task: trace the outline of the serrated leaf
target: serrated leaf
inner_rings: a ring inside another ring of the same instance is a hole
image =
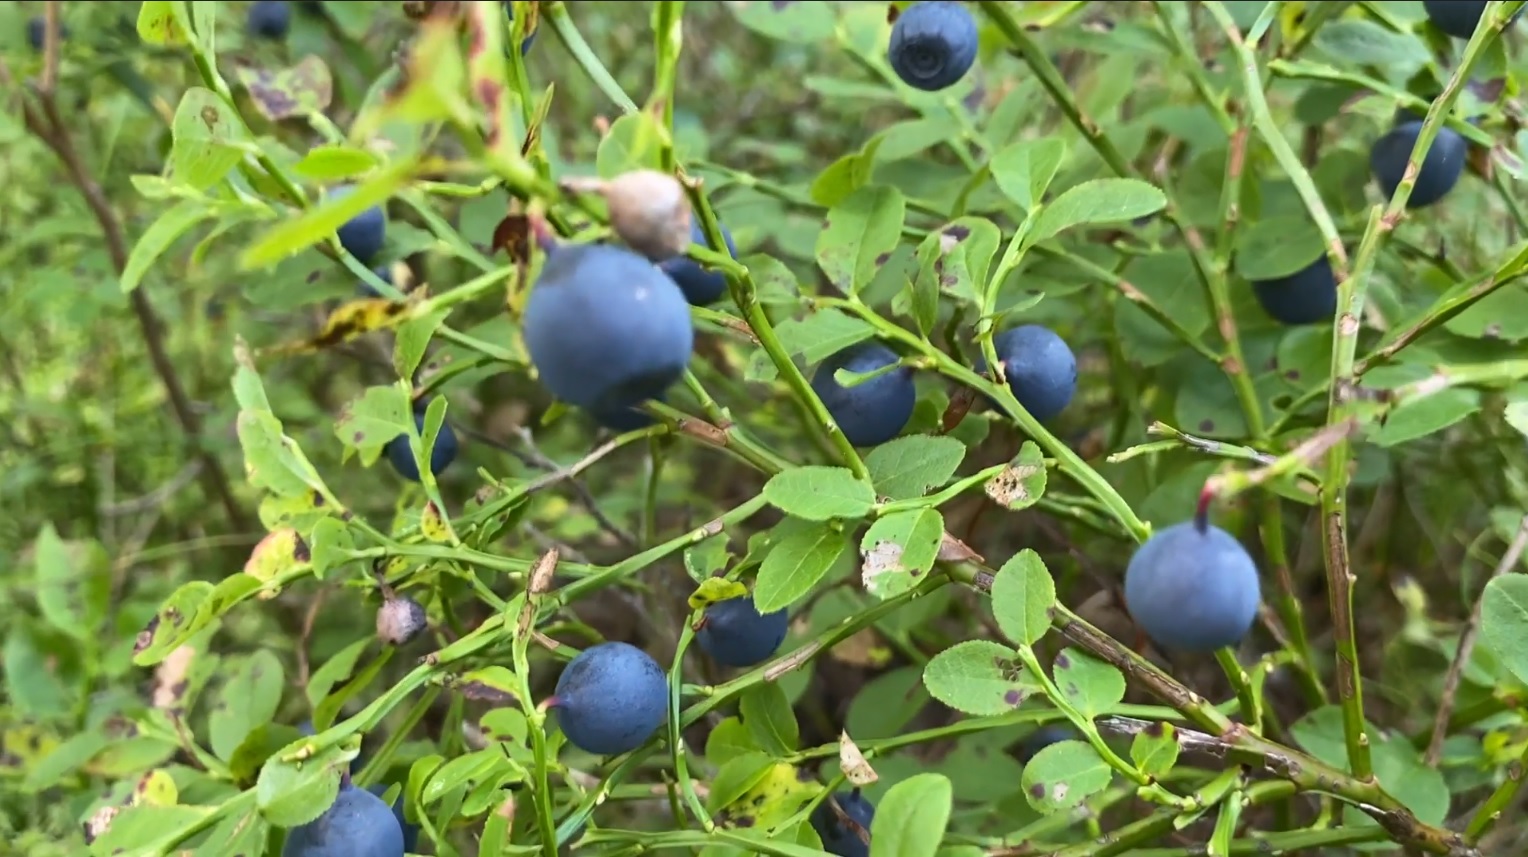
[[[1029,244],[1039,243],[1074,226],[1123,223],[1154,213],[1165,207],[1166,199],[1161,190],[1143,181],[1123,178],[1107,178],[1084,182],[1069,189],[1041,209],[1027,238]]]
[[[295,173],[306,178],[329,182],[352,178],[364,174],[377,167],[381,162],[376,155],[364,149],[336,144],[314,146],[292,168]]]
[[[1124,697],[1126,686],[1125,678],[1117,668],[1075,648],[1067,648],[1056,656],[1053,667],[1053,680],[1063,696],[1080,712],[1090,719],[1102,715],[1118,704]]]
[[[920,773],[912,776],[889,789],[880,802],[871,824],[870,857],[933,857],[939,850],[953,806],[953,787],[948,777],[935,773]]]
[[[747,728],[738,717],[727,717],[720,721],[708,736],[705,748],[705,754],[708,761],[716,765],[722,765],[744,754],[761,752]]]
[[[763,614],[787,607],[808,593],[842,560],[851,555],[851,544],[847,534],[826,524],[797,518],[787,518],[772,531],[773,542],[760,567],[754,590],[755,608]]]
[[[716,812],[739,800],[751,789],[766,778],[776,763],[772,757],[762,752],[748,752],[736,756],[722,764],[711,782],[706,804],[709,811]]]
[[[874,488],[869,483],[857,478],[847,468],[812,465],[787,469],[772,477],[764,486],[763,496],[772,505],[789,515],[807,520],[824,521],[840,518],[859,518],[867,514],[875,504]]]
[[[1040,557],[1034,550],[1026,548],[1014,556],[1000,568],[992,583],[991,601],[995,619],[1005,635],[1022,645],[1032,645],[1042,638],[1049,629],[1050,611],[1056,600],[1054,582]]]
[[[1010,712],[1040,688],[1038,682],[1026,675],[1013,650],[994,642],[983,640],[970,640],[955,645],[941,652],[930,660],[923,673],[924,684],[933,697],[951,708],[976,716],[993,716]]]
[[[819,266],[831,282],[845,293],[854,294],[869,284],[899,242],[905,215],[905,202],[900,191],[890,186],[870,186],[855,190],[830,210],[817,240],[815,253]]]
[[[915,587],[932,568],[938,555],[944,532],[944,520],[938,510],[931,507],[889,514],[877,520],[866,532],[861,543],[861,577],[866,591],[873,596],[885,600]]]
[[[298,532],[292,529],[280,529],[267,534],[253,549],[243,568],[245,574],[265,584],[275,582],[283,576],[293,574],[309,566],[311,559],[310,548]]]
[[[1035,442],[1026,440],[1021,446],[1019,453],[1004,469],[985,483],[984,489],[988,496],[1000,505],[1011,510],[1021,510],[1037,503],[1043,495],[1047,484],[1047,475],[1043,453]]]
[[[400,378],[413,378],[426,353],[430,341],[449,313],[450,307],[444,307],[419,315],[413,315],[401,324],[396,331],[393,359],[394,368]]]
[[[910,435],[896,438],[871,450],[864,459],[876,492],[893,500],[909,499],[922,496],[948,482],[965,458],[966,446],[957,439],[949,436]]]
[[[1379,447],[1389,448],[1439,432],[1477,413],[1482,407],[1480,391],[1474,389],[1454,387],[1402,404],[1389,414],[1381,427],[1371,437]]]

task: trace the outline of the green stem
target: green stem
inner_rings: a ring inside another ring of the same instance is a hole
[[[541,3],[540,13],[569,52],[599,90],[625,113],[632,114],[640,112],[639,107],[626,94],[585,40],[568,15],[565,1]]]

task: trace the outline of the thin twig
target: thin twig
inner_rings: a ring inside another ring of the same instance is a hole
[[[152,365],[166,391],[172,410],[196,456],[203,464],[201,475],[206,492],[220,502],[231,525],[238,531],[250,529],[248,519],[236,500],[221,464],[211,452],[201,447],[201,423],[165,346],[162,323],[140,284],[128,296]],[[120,275],[126,267],[128,250],[121,224],[104,191],[79,155],[60,112],[46,70],[42,85],[34,88],[36,105],[23,93],[20,99],[24,125],[57,156],[98,222],[115,272]],[[57,2],[49,2],[44,56],[56,64],[57,44]],[[0,81],[12,87],[17,82],[7,64],[0,60]]]
[[[1483,599],[1478,597],[1472,611],[1460,635],[1457,652],[1446,674],[1429,744],[1424,758],[1427,765],[1434,768],[1438,765],[1455,703],[1455,698],[1465,664],[1469,661],[1478,635]],[[1525,515],[1511,543],[1490,576],[1491,580],[1506,573],[1515,566],[1528,546],[1528,515]]]

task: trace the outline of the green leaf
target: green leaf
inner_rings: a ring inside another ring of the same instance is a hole
[[[1481,612],[1481,631],[1484,639],[1505,668],[1521,682],[1528,683],[1528,577],[1514,574],[1495,577],[1486,586],[1482,597]]]
[[[290,67],[273,69],[252,65],[236,65],[235,72],[241,84],[245,87],[256,110],[267,119],[273,122],[320,113],[329,107],[333,94],[333,79],[329,68],[319,56],[309,54]]]
[[[1025,440],[1021,446],[1018,455],[1001,471],[986,482],[984,488],[987,495],[1000,505],[1011,510],[1021,510],[1034,505],[1042,498],[1047,485],[1047,473],[1042,450],[1032,441]]]
[[[197,199],[184,199],[162,212],[144,232],[134,246],[121,274],[120,287],[125,294],[134,290],[151,267],[174,243],[199,223],[216,215],[217,211]]]
[[[811,3],[782,3],[763,0],[745,0],[729,4],[726,7],[744,27],[771,38],[787,42],[794,47],[827,39],[833,36],[836,17],[833,8]]]
[[[1079,806],[1084,800],[1108,787],[1112,776],[1110,767],[1089,744],[1075,740],[1064,740],[1043,748],[1024,766],[1022,780],[1024,792],[1031,805],[1039,812],[1049,814]]]
[[[856,190],[828,212],[824,228],[817,238],[815,255],[820,267],[834,285],[846,293],[855,294],[869,284],[899,242],[905,215],[905,202],[900,191],[888,186],[871,186]]]
[[[317,577],[321,578],[326,571],[350,561],[349,551],[355,550],[353,540],[344,522],[334,517],[324,517],[315,522],[310,541],[310,562]]]
[[[58,784],[66,777],[79,770],[110,744],[111,740],[106,734],[98,729],[92,729],[69,737],[39,759],[26,765],[24,777],[19,787],[24,794],[33,794]]]
[[[1027,238],[1027,243],[1034,244],[1054,236],[1069,228],[1082,225],[1123,223],[1159,211],[1166,205],[1165,195],[1157,188],[1143,181],[1123,178],[1107,178],[1084,182],[1069,189],[1041,209]]]
[[[371,386],[358,398],[344,407],[333,431],[347,449],[357,451],[363,466],[371,466],[380,456],[384,446],[398,436],[408,434],[414,427],[408,395],[397,385]]]
[[[1134,736],[1130,751],[1132,760],[1141,771],[1149,776],[1159,778],[1171,771],[1179,755],[1179,746],[1176,736],[1176,729],[1171,723],[1160,721],[1151,724]]]
[[[880,801],[871,826],[870,857],[933,857],[939,850],[953,806],[953,787],[948,777],[935,773],[920,773],[906,779],[889,789]]]
[[[960,440],[948,436],[910,435],[897,438],[873,448],[864,459],[877,493],[892,500],[900,500],[920,497],[948,482],[965,457],[966,447]]]
[[[136,24],[137,33],[144,43],[157,46],[175,46],[189,44],[191,31],[185,10],[185,4],[171,0],[146,0],[141,4]]]
[[[217,694],[215,703],[208,720],[210,746],[219,759],[229,760],[250,732],[258,725],[272,720],[280,704],[284,682],[284,672],[280,661],[269,650],[259,649],[247,657],[225,661],[229,666],[228,675]]]
[[[364,149],[335,144],[317,146],[309,150],[292,168],[297,175],[318,181],[336,181],[361,175],[379,166],[381,162],[376,155]]]
[[[1074,648],[1067,648],[1056,656],[1053,666],[1053,680],[1064,697],[1080,712],[1090,719],[1108,712],[1124,698],[1126,686],[1124,675],[1116,668]]]
[[[95,541],[62,541],[50,521],[44,525],[33,545],[36,593],[38,607],[44,619],[56,629],[78,640],[93,639],[101,632],[100,626],[108,611],[111,594],[111,564],[103,548]]]
[[[758,752],[742,753],[722,764],[711,782],[706,804],[709,811],[716,812],[740,798],[767,776],[774,764],[774,759],[766,753]]]
[[[174,844],[187,838],[215,807],[178,805],[174,806],[136,805],[126,807],[113,818],[107,830],[90,844],[89,853],[98,857],[141,857],[174,852]]]
[[[874,522],[861,541],[862,579],[867,593],[884,600],[914,588],[933,567],[938,554],[944,531],[943,517],[937,509],[931,507],[888,514]]]
[[[760,748],[753,739],[749,728],[738,717],[727,717],[717,724],[708,737],[705,749],[705,755],[708,761],[715,765],[722,765],[744,754],[760,752]]]
[[[625,114],[612,122],[608,131],[599,142],[596,155],[596,171],[601,178],[609,179],[626,172],[641,169],[662,169],[661,151],[664,132],[653,116],[645,112]]]
[[[1012,650],[995,642],[983,640],[972,640],[959,643],[939,653],[925,667],[923,675],[924,684],[933,697],[953,709],[976,716],[993,716],[1010,712],[1039,689],[1039,685],[1024,673]]]
[[[192,857],[225,857],[230,854],[258,857],[264,854],[270,827],[255,810],[244,813],[235,813],[223,819],[206,838],[205,842],[192,853]],[[210,4],[196,3],[197,7]]]
[[[876,331],[870,324],[836,309],[827,309],[814,312],[799,320],[791,319],[778,324],[776,331],[788,353],[801,355],[807,364],[815,364],[845,348],[873,337]]]
[[[755,607],[763,614],[787,607],[806,594],[840,562],[851,555],[851,544],[847,534],[827,524],[788,517],[773,529],[771,536],[774,541],[759,570],[754,591]]]
[[[239,264],[242,269],[249,270],[267,267],[327,239],[333,238],[337,246],[336,230],[368,208],[382,204],[402,187],[415,165],[415,160],[408,157],[379,171],[371,178],[354,186],[351,192],[341,195],[336,194],[293,217],[286,219],[267,231],[241,254]]]
[[[1062,138],[1041,138],[1013,142],[993,154],[990,163],[993,178],[1001,191],[1016,204],[1027,211],[1032,211],[1041,200],[1067,154],[1067,146]]]
[[[830,209],[840,204],[853,193],[869,184],[873,174],[876,156],[883,140],[882,136],[878,135],[869,139],[859,151],[842,155],[820,173],[813,181],[809,189],[809,194],[813,202]]]
[[[777,683],[764,682],[745,692],[740,699],[739,708],[742,720],[754,742],[761,750],[778,758],[784,757],[796,750],[799,740],[799,729],[790,701]]]
[[[1378,23],[1363,18],[1341,18],[1329,22],[1320,28],[1313,37],[1312,44],[1319,52],[1347,67],[1378,66],[1387,70],[1387,78],[1400,81],[1429,60],[1424,42],[1409,33],[1394,32]]]
[[[1247,224],[1239,230],[1236,239],[1235,267],[1238,275],[1250,281],[1271,280],[1287,277],[1304,269],[1325,253],[1324,242],[1319,231],[1308,216],[1285,215],[1261,220]]]
[[[874,488],[868,483],[857,478],[847,468],[812,465],[788,469],[773,476],[764,486],[763,495],[767,501],[788,515],[813,521],[826,521],[838,518],[860,518],[867,514],[875,504]]]
[[[986,287],[1001,240],[1001,230],[988,219],[977,217],[961,217],[930,233],[919,246],[917,254],[917,268],[913,284],[913,310],[923,332],[930,330],[937,319],[938,304],[941,297],[948,296],[967,303],[976,303]]]
[[[172,121],[172,144],[170,156],[170,175],[176,184],[198,190],[205,190],[221,182],[248,154],[259,152],[236,110],[213,91],[200,87],[191,87],[182,96]],[[144,9],[156,4],[144,3]]]
[[[394,368],[400,378],[413,378],[414,374],[425,355],[430,341],[449,313],[450,307],[444,307],[410,318],[397,328],[395,340],[393,359]]]
[[[261,769],[255,786],[257,805],[262,816],[270,823],[278,827],[289,828],[313,821],[332,805],[339,791],[341,774],[348,769],[359,749],[348,744],[326,747],[311,757],[300,761],[287,761],[282,757],[297,746],[271,757]]]
[[[1372,438],[1378,446],[1389,448],[1439,432],[1481,411],[1481,396],[1479,390],[1457,387],[1444,390],[1401,405],[1392,412]]]
[[[1032,549],[1025,548],[1002,566],[993,579],[991,599],[994,616],[1003,633],[1019,644],[1032,645],[1042,638],[1049,629],[1050,611],[1056,600],[1054,582],[1039,555]]]
[[[195,580],[181,585],[166,600],[144,630],[139,633],[134,652],[133,662],[139,666],[150,666],[158,663],[182,643],[188,640],[211,620],[212,616],[208,609],[215,586],[205,581]]]
[[[1526,437],[1528,437],[1528,384],[1521,384],[1507,392],[1503,415],[1506,422]]]

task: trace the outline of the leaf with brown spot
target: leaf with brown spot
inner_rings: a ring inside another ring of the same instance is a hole
[[[333,79],[329,68],[321,58],[315,55],[308,55],[289,68],[271,70],[247,66],[236,67],[236,76],[248,92],[257,111],[267,119],[274,121],[320,113],[329,107],[333,97]]]
[[[877,598],[885,599],[906,591],[917,585],[925,574],[932,569],[940,547],[944,530],[943,518],[937,510],[930,507],[888,514],[876,521],[864,535],[861,545],[861,575],[866,591]]]
[[[448,518],[442,514],[435,502],[429,501],[421,512],[420,523],[420,530],[427,540],[439,543],[451,541],[453,536],[451,524]]]
[[[1018,454],[1003,471],[990,479],[984,487],[986,494],[1000,505],[1012,510],[1020,510],[1032,506],[1040,500],[1046,488],[1047,476],[1043,453],[1033,441],[1025,441]]]
[[[208,581],[190,581],[177,588],[166,600],[139,635],[135,645],[133,663],[139,666],[150,666],[158,664],[176,648],[190,638],[213,618],[211,607],[215,586]]]
[[[405,301],[392,301],[385,298],[364,298],[346,302],[333,310],[319,334],[302,340],[275,346],[262,350],[262,356],[287,356],[313,353],[352,341],[360,336],[374,331],[394,328],[419,314],[418,310],[426,296],[426,289],[422,287],[411,292]]]
[[[310,557],[309,547],[295,529],[281,528],[268,534],[255,546],[243,569],[244,573],[266,584],[274,583],[279,578],[303,570],[309,565]]]

